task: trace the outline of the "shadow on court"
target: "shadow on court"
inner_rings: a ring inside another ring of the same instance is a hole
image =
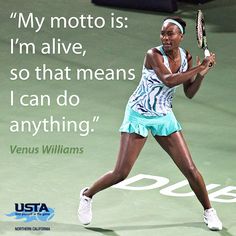
[[[195,222],[191,223],[186,223],[174,224],[154,225],[138,225],[122,226],[112,227],[112,229],[101,228],[97,227],[86,227],[87,230],[98,232],[106,236],[119,236],[119,234],[115,232],[118,231],[127,231],[144,230],[159,229],[164,228],[181,227],[200,228],[205,229],[203,230],[209,231],[206,227],[202,222]],[[234,236],[228,232],[227,228],[224,227],[222,231],[216,232],[218,235],[225,236]]]
[[[114,230],[102,228],[96,227],[86,227],[86,229],[92,231],[100,233],[106,236],[119,236],[119,234],[114,231]]]
[[[170,228],[179,227],[200,228],[209,231],[206,227],[202,222],[198,222],[173,224],[150,225],[138,225],[116,226],[109,228],[111,229],[106,228],[96,227],[84,227],[80,225],[73,224],[59,223],[53,222],[47,223],[33,222],[35,223],[15,222],[0,222],[0,236],[10,232],[15,233],[15,227],[49,227],[51,228],[50,232],[53,233],[63,233],[61,232],[68,233],[77,233],[81,234],[90,231],[96,232],[106,236],[120,236],[119,231],[127,231],[148,230],[155,229]],[[223,228],[222,231],[216,233],[221,236],[234,236],[228,232],[227,228]],[[44,231],[29,231],[33,235],[41,235]],[[29,232],[28,230],[23,232]]]

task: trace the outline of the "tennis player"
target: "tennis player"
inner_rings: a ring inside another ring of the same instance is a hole
[[[80,195],[80,204],[78,212],[79,219],[82,224],[89,224],[92,219],[92,197],[98,192],[122,181],[128,176],[138,156],[146,141],[149,130],[160,146],[170,155],[176,165],[187,179],[191,187],[204,209],[204,221],[210,230],[222,230],[222,224],[210,202],[204,181],[193,161],[182,132],[181,127],[172,110],[172,100],[177,86],[182,84],[185,94],[188,98],[192,98],[198,91],[206,75],[211,68],[209,63],[215,64],[215,54],[212,53],[201,62],[198,57],[197,66],[193,67],[192,57],[189,52],[179,46],[184,36],[186,24],[180,17],[169,17],[164,20],[160,34],[161,46],[149,49],[146,55],[143,67],[141,80],[137,88],[129,99],[126,109],[124,119],[120,129],[121,135],[120,148],[116,164],[113,170],[107,173],[96,181],[92,186],[82,189]]]

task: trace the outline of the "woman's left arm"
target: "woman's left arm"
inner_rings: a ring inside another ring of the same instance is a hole
[[[189,80],[183,84],[184,92],[186,96],[190,99],[194,97],[195,93],[196,94],[200,87],[205,75],[209,69],[202,75],[198,73],[195,78],[193,78],[190,80]],[[188,62],[188,69],[192,68],[192,57],[188,52],[187,56]],[[200,62],[200,60],[198,57],[197,59],[197,64],[201,63]]]

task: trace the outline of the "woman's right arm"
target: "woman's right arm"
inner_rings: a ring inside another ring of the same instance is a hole
[[[179,73],[170,73],[163,63],[163,59],[161,55],[158,51],[157,49],[153,48],[148,51],[146,55],[145,62],[145,66],[150,69],[153,69],[157,75],[160,80],[168,87],[173,87],[184,83],[189,80],[190,80],[199,73],[205,70],[210,64],[213,60],[211,56],[204,59],[201,64],[195,67],[191,68],[185,72]]]

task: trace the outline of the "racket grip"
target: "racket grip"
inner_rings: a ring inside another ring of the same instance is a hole
[[[204,52],[205,57],[210,56],[210,52],[207,47],[206,49],[205,47]],[[210,62],[209,67],[212,67],[212,63],[211,64]]]
[[[210,51],[206,48],[205,47],[204,52],[205,57],[210,56]]]

